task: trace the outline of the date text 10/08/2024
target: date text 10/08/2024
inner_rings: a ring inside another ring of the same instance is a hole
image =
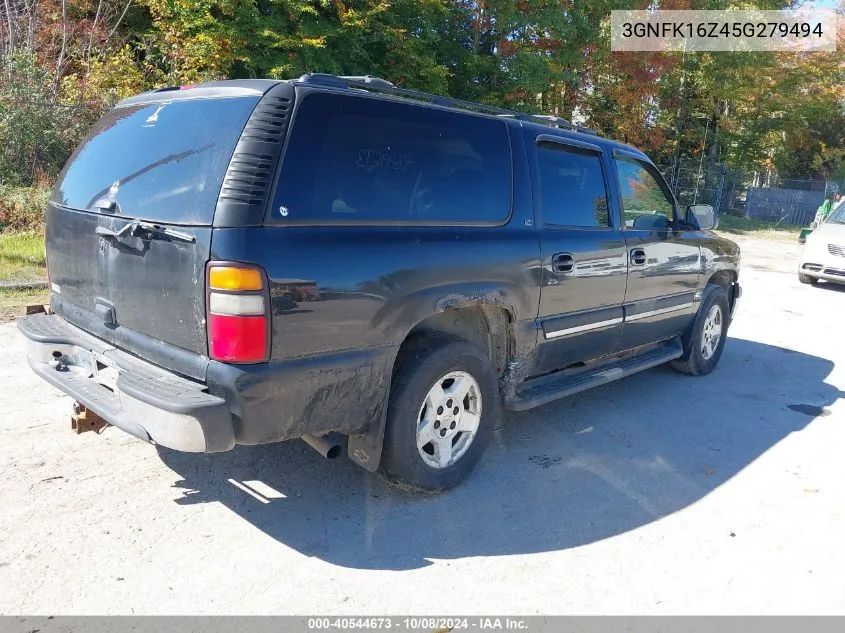
[[[307,623],[308,630],[316,631],[321,630],[363,630],[432,631],[485,630],[528,630],[528,624],[524,619],[508,617],[490,617],[486,616],[470,617],[446,617],[422,616],[420,617],[401,617],[397,618],[381,617],[322,617],[308,618]]]

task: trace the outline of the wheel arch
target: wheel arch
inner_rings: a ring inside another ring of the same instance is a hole
[[[497,375],[501,377],[507,367],[508,358],[514,346],[513,335],[513,314],[503,306],[484,303],[447,306],[417,322],[408,332],[398,350],[397,357],[416,339],[427,336],[432,333],[447,334],[473,342],[483,349],[493,365]]]
[[[402,356],[418,342],[433,334],[441,335],[446,334],[475,343],[481,348],[490,360],[501,385],[507,374],[507,370],[515,349],[515,310],[498,296],[493,301],[489,294],[475,297],[459,294],[451,294],[438,299],[429,313],[415,320],[402,339],[394,357],[390,372],[390,385],[400,364]],[[390,388],[385,392],[385,404],[378,419],[373,421],[365,435],[349,436],[348,453],[351,459],[369,471],[377,470],[381,460]]]
[[[738,279],[738,273],[735,269],[725,269],[714,271],[709,277],[705,285],[715,285],[723,287],[728,295],[731,312],[738,297],[737,285]]]

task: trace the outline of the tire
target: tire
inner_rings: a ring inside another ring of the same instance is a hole
[[[716,284],[709,284],[704,291],[700,308],[691,329],[683,336],[684,354],[681,358],[671,362],[671,366],[678,371],[691,375],[705,375],[710,373],[717,365],[721,357],[727,337],[727,333],[730,322],[730,309],[728,293],[724,287]],[[712,341],[714,322],[717,312],[720,326],[718,341],[713,345],[708,343],[708,331],[711,333],[709,337]]]
[[[798,279],[800,283],[805,284],[811,285],[815,285],[819,282],[818,278],[799,272],[798,275]]]
[[[490,441],[500,410],[500,401],[497,378],[489,358],[478,346],[468,341],[441,334],[434,334],[415,340],[398,358],[390,395],[380,472],[390,481],[421,491],[431,492],[450,489],[465,479],[480,459]],[[466,389],[466,396],[461,400],[451,396],[458,396]],[[419,448],[417,442],[432,438]],[[440,395],[435,389],[436,384],[442,388]],[[475,427],[475,432],[460,429]],[[452,393],[458,387],[462,392]]]

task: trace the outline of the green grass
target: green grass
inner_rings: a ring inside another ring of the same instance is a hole
[[[44,236],[39,233],[32,232],[14,233],[0,233],[0,284],[25,283],[35,281],[44,281],[46,277],[44,249]]]
[[[0,233],[0,286],[11,284],[46,281],[46,274],[44,252],[44,237],[41,233],[28,232],[22,233],[14,232],[12,233]],[[0,287],[0,323],[22,316],[25,312],[26,306],[44,304],[49,301],[47,290],[13,290]]]
[[[720,214],[717,232],[727,234],[728,238],[732,235],[753,237],[785,241],[796,241],[800,232],[803,227],[775,223]]]

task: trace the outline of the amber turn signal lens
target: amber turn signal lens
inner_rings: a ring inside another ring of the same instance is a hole
[[[209,269],[208,278],[208,283],[210,288],[220,290],[249,291],[256,291],[263,289],[263,283],[260,271],[254,268],[237,267],[227,266],[214,266]]]

